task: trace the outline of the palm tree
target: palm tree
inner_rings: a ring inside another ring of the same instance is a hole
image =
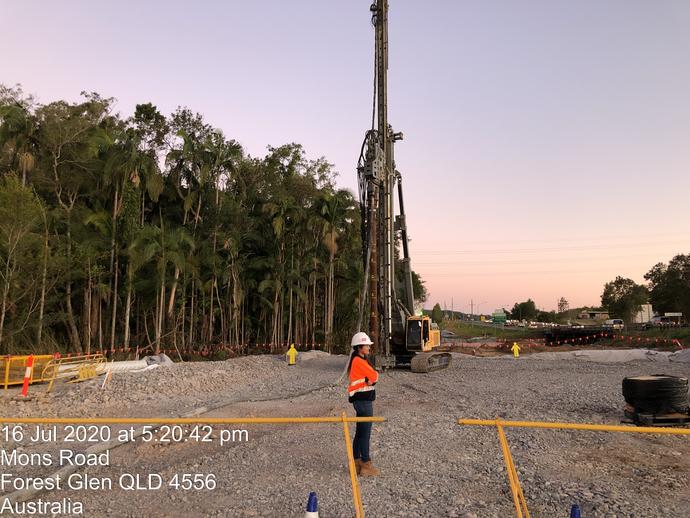
[[[163,328],[166,284],[166,274],[169,264],[180,270],[185,270],[189,253],[194,247],[193,238],[181,227],[166,229],[159,226],[147,225],[141,231],[130,246],[129,251],[132,267],[135,272],[146,265],[151,265],[154,269],[156,280],[156,306],[155,310],[156,320],[155,351],[157,355],[160,351]]]
[[[16,164],[21,172],[22,186],[26,186],[28,174],[35,168],[35,149],[36,143],[35,136],[37,124],[35,116],[23,105],[19,103],[15,103],[0,107],[0,144],[0,148],[4,147],[11,155],[9,161],[11,169]]]
[[[89,93],[85,102],[37,105],[0,86],[0,175],[16,174],[18,185],[29,182],[45,208],[32,235],[32,255],[22,266],[22,277],[28,279],[21,291],[11,286],[7,294],[3,341],[25,324],[16,321],[35,311],[39,320],[36,337],[59,344],[70,340],[73,351],[100,342],[112,346],[123,337],[126,348],[131,340],[148,338],[159,349],[164,342],[205,345],[217,341],[241,343],[295,341],[332,343],[353,326],[351,306],[357,286],[350,286],[360,273],[358,257],[359,239],[350,209],[355,206],[351,195],[334,190],[332,168],[325,159],[308,160],[301,145],[289,144],[273,148],[263,157],[244,156],[240,146],[206,124],[202,117],[182,108],[166,119],[152,104],[138,105],[132,118],[124,119],[110,112],[110,101]]]
[[[325,322],[324,328],[326,344],[330,352],[332,345],[333,323],[335,307],[335,257],[338,251],[338,239],[349,211],[353,210],[354,205],[351,194],[345,190],[340,190],[334,193],[326,193],[320,201],[320,213],[323,219],[322,234],[322,242],[328,253],[328,267],[326,291]]]

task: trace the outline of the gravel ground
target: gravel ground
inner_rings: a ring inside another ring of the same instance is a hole
[[[76,384],[56,383],[54,391],[46,393],[46,385],[32,385],[28,394],[36,398],[26,403],[18,400],[19,387],[6,392],[0,390],[0,417],[39,415],[47,417],[73,416],[76,408],[81,415],[98,416],[125,415],[130,416],[174,416],[202,405],[211,406],[220,403],[281,397],[286,393],[283,387],[288,387],[291,393],[297,393],[333,382],[342,370],[344,361],[341,357],[329,355],[320,351],[302,353],[304,358],[299,368],[304,372],[304,376],[296,376],[286,364],[282,356],[249,356],[221,362],[178,363],[168,367],[161,367],[140,373],[116,373],[108,383],[105,390],[101,390],[102,378]]]
[[[584,422],[618,424],[622,417],[621,379],[626,376],[661,372],[688,376],[688,364],[651,362],[601,363],[572,360],[542,360],[535,356],[479,358],[455,354],[451,369],[425,375],[396,370],[384,373],[377,388],[376,414],[386,417],[388,422],[375,425],[371,443],[374,462],[382,471],[382,477],[360,480],[367,517],[509,517],[514,513],[496,430],[488,427],[462,427],[454,424],[457,417]],[[219,485],[213,492],[143,491],[82,492],[70,491],[43,493],[43,498],[83,500],[87,516],[156,517],[172,516],[301,517],[309,490],[318,492],[321,518],[354,516],[341,425],[248,426],[249,442],[229,444],[127,444],[112,451],[110,468],[88,468],[88,475],[117,477],[121,472],[157,472],[167,477],[175,473],[216,473]],[[288,367],[280,358],[265,356],[210,363],[180,364],[139,374],[119,374],[103,392],[96,383],[64,386],[52,396],[43,396],[32,402],[10,404],[4,395],[0,415],[102,415],[151,416],[180,415],[202,405],[232,403],[209,413],[213,416],[279,415],[306,416],[352,414],[343,386],[327,387],[340,375],[346,358],[304,353],[297,367]],[[568,516],[571,504],[579,503],[584,517],[690,517],[690,449],[687,436],[669,437],[629,434],[544,430],[508,429],[507,436],[531,514],[536,517]]]

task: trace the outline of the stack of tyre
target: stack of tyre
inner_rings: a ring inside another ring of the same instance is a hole
[[[689,410],[688,403],[688,378],[661,374],[630,377],[624,378],[622,385],[623,393],[626,402],[639,414],[651,414],[658,415],[676,413],[688,414]]]

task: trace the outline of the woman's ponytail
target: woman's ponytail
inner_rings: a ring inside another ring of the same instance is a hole
[[[352,366],[352,363],[354,359],[358,354],[358,349],[354,349],[350,357],[347,369],[348,374],[349,374]]]

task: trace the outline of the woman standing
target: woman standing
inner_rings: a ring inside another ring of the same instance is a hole
[[[370,365],[366,359],[370,351],[370,347],[373,343],[367,334],[362,331],[353,336],[351,343],[353,348],[348,367],[350,384],[348,388],[349,402],[353,403],[357,417],[373,417],[373,402],[376,396],[374,386],[378,380],[378,372]],[[356,431],[353,442],[353,452],[358,475],[367,476],[376,476],[380,474],[379,470],[372,465],[370,454],[370,439],[372,426],[372,422],[356,422]]]

